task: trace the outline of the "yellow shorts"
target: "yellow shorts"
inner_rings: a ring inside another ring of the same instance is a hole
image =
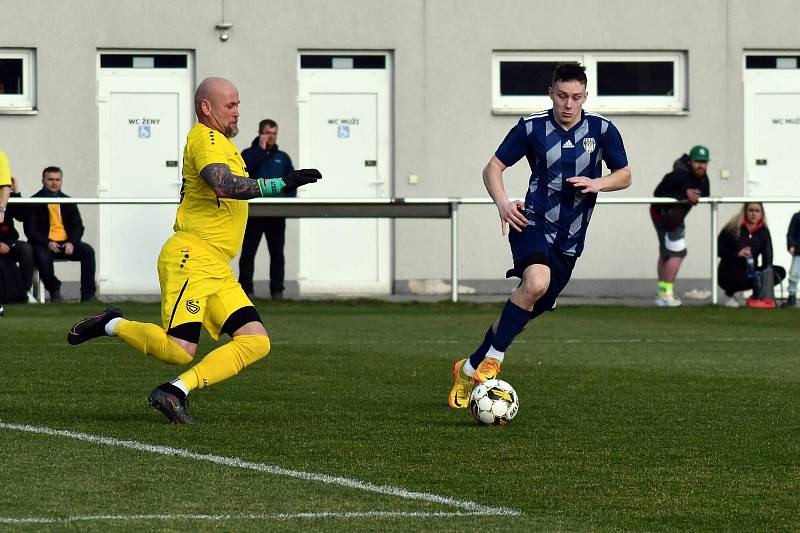
[[[253,305],[244,292],[230,267],[229,262],[225,256],[198,238],[190,234],[178,232],[164,244],[158,258],[158,269],[162,300],[161,316],[164,329],[168,331],[180,325],[200,322],[214,339],[219,339],[223,325],[230,315],[239,309]]]

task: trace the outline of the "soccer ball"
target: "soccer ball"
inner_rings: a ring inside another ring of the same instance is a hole
[[[502,380],[492,379],[474,387],[469,404],[470,411],[477,422],[481,424],[505,426],[516,416],[519,408],[519,400],[516,392],[510,384]]]

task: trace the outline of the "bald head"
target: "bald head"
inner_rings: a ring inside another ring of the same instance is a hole
[[[218,77],[208,77],[199,84],[195,93],[195,109],[198,121],[224,134],[230,138],[235,136],[238,132],[238,120],[239,114],[238,107],[240,102],[238,91],[234,85],[226,79]]]

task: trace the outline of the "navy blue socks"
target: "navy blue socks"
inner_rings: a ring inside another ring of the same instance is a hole
[[[481,344],[469,358],[469,362],[472,368],[476,369],[482,360],[483,360],[492,344],[494,337],[494,333],[491,325],[490,325]]]
[[[469,358],[465,366],[467,371],[475,370],[487,355],[502,361],[504,357],[504,353],[515,337],[524,329],[531,317],[531,312],[520,307],[508,300],[504,307],[498,324],[497,333],[494,333],[491,326],[488,328],[482,343]]]
[[[531,312],[516,305],[509,298],[504,307],[498,325],[497,331],[491,344],[498,352],[505,352],[508,347],[516,336],[524,329],[530,319]]]

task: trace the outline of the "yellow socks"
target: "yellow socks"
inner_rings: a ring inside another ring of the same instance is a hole
[[[190,391],[199,388],[203,388],[225,380],[239,373],[241,369],[261,359],[269,353],[271,345],[268,337],[261,335],[240,335],[235,337],[228,343],[215,349],[207,355],[196,365],[179,376],[179,378]]]
[[[674,284],[670,282],[660,281],[658,283],[658,297],[664,297],[668,294],[673,294],[673,288]]]
[[[138,322],[122,319],[114,329],[114,333],[129,345],[138,351],[146,355],[150,355],[163,362],[175,365],[183,365],[191,362],[193,358],[183,350],[180,346],[170,339],[164,330],[155,324]]]
[[[239,335],[226,344],[217,348],[204,357],[199,363],[179,376],[180,380],[190,391],[217,383],[236,375],[245,367],[268,355],[271,347],[269,337],[261,335]],[[183,365],[192,361],[193,357],[186,353],[178,344],[171,340],[162,328],[154,324],[138,322],[122,319],[115,326],[114,333],[130,346],[143,354],[150,355],[163,362],[176,365]]]

